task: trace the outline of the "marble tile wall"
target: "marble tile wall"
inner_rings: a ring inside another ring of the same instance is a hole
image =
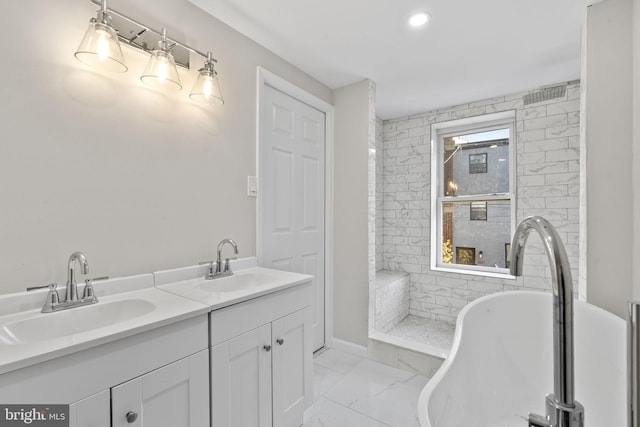
[[[376,208],[375,215],[375,250],[376,254],[375,261],[375,271],[383,269],[383,216],[384,210],[383,187],[382,183],[383,177],[383,163],[382,159],[383,147],[383,120],[376,117],[376,126],[375,149],[376,158],[375,167],[375,179],[376,183],[375,192],[375,204]]]
[[[375,297],[376,301],[375,310],[375,330],[381,332],[386,333],[397,325],[409,315],[410,295],[410,278],[407,273],[385,270],[378,270],[376,273],[376,292]]]
[[[515,109],[517,137],[516,149],[517,201],[516,222],[535,214],[547,218],[557,229],[566,247],[572,268],[574,287],[577,291],[579,258],[580,150],[579,144],[580,114],[580,87],[578,82],[571,82],[564,97],[525,106],[522,98],[527,92],[493,98],[396,119],[383,121],[383,155],[377,150],[379,162],[382,156],[383,174],[376,177],[382,188],[383,247],[382,254],[384,269],[410,272],[410,314],[442,321],[454,322],[458,313],[468,302],[490,293],[519,289],[550,290],[550,276],[547,258],[537,236],[532,233],[526,251],[524,275],[516,280],[434,271],[430,267],[430,145],[432,124],[462,118]]]
[[[375,105],[376,101],[376,87],[374,82],[369,79],[368,130],[368,261],[369,313],[375,313],[375,299],[371,292],[375,290],[376,268],[376,258],[377,254],[376,245],[376,150],[377,122]],[[373,331],[375,327],[375,321],[374,316],[369,315],[368,324],[368,330]]]

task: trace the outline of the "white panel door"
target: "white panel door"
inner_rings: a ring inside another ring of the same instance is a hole
[[[325,275],[324,263],[325,159],[325,114],[265,84],[261,107],[261,127],[259,153],[259,244],[258,253],[260,266],[313,275],[314,300],[312,306],[313,349],[318,349],[324,345]]]
[[[209,411],[208,350],[204,350],[192,356],[188,357],[129,381],[111,389],[112,411],[112,427],[209,427]]]
[[[267,324],[217,345],[211,348],[211,412],[212,426],[219,427],[272,427],[272,391],[271,368],[271,325]]]

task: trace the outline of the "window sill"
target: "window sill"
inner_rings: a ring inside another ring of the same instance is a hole
[[[435,266],[431,266],[432,271],[444,272],[470,275],[488,277],[504,279],[515,280],[517,276],[514,276],[509,273],[509,269],[503,268],[480,267],[476,266],[468,268],[460,267],[451,267]]]

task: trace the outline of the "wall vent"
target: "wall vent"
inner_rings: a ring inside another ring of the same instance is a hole
[[[534,92],[527,94],[523,96],[524,105],[527,105],[540,102],[545,101],[556,98],[563,97],[566,92],[566,85],[557,85],[559,86],[547,87],[543,88]]]

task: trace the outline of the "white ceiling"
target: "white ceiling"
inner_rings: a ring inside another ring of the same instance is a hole
[[[376,114],[383,119],[400,117],[435,109],[512,93],[580,78],[581,32],[587,7],[593,0],[322,0],[188,0],[277,54],[333,89],[368,78],[377,84]],[[408,28],[407,21],[412,12],[423,10],[431,14],[431,21],[421,29]]]

